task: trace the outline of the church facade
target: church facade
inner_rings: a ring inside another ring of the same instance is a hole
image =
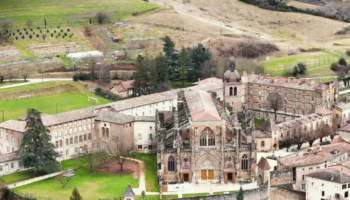
[[[236,116],[228,116],[225,111],[221,108],[219,101],[210,93],[198,90],[192,91],[178,92],[178,106],[171,112],[159,112],[156,116],[156,124],[157,156],[158,179],[160,184],[182,183],[186,182],[191,183],[198,183],[212,181],[222,183],[236,182],[240,180],[252,179],[256,179],[256,153],[254,139],[252,132],[252,114],[247,109],[241,112],[242,119],[241,124]]]

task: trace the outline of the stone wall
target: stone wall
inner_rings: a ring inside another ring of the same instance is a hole
[[[305,200],[305,192],[297,191],[285,188],[275,186],[270,188],[270,200]]]
[[[255,200],[267,200],[269,199],[268,188],[268,184],[261,186],[260,187],[256,189],[248,190],[244,191],[244,199]],[[236,199],[238,193],[232,193],[228,194],[216,195],[204,196],[190,197],[182,198],[178,198],[178,200],[229,200]]]
[[[271,171],[270,174],[270,178],[271,186],[278,185],[288,184],[293,183],[293,174],[291,169],[281,169],[283,170],[279,170]]]

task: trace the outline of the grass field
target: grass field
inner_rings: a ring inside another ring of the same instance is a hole
[[[336,74],[329,69],[331,64],[339,61],[339,56],[334,54],[327,53],[321,52],[315,52],[313,53],[305,53],[297,55],[285,56],[277,58],[272,58],[271,60],[262,62],[261,63],[265,68],[265,72],[273,76],[278,76],[276,75],[282,76],[285,69],[291,69],[299,62],[303,62],[307,64],[307,73],[305,76],[309,77],[310,76],[333,76]]]
[[[33,19],[33,27],[44,27],[44,19],[46,19],[47,27],[56,26],[88,24],[91,16],[93,19],[98,11],[105,11],[109,17],[111,22],[120,20],[130,16],[134,12],[145,10],[150,8],[157,7],[157,5],[137,0],[49,0],[33,0],[29,1],[25,0],[1,0],[0,13],[1,13],[0,20],[8,18],[14,20],[14,28],[22,28],[26,27],[26,19]],[[95,22],[94,18],[93,22]]]
[[[145,171],[146,185],[146,190],[149,192],[159,192],[159,187],[157,183],[156,174],[156,155],[154,154],[147,154],[135,153],[135,159],[143,160],[145,161],[146,173]]]
[[[58,113],[60,113],[78,109],[89,107],[96,105],[96,103],[92,101],[88,102],[87,100],[87,96],[75,94],[67,93],[63,93],[65,94],[60,94],[48,96],[37,97],[30,99],[25,99],[18,101],[19,100],[6,101],[0,102],[0,106],[1,110],[4,110],[5,116],[5,121],[11,119],[15,119],[26,114],[28,108],[37,108],[40,112],[50,114],[56,114],[56,106],[55,102],[58,102]],[[99,101],[99,105],[111,102],[106,99],[99,97],[95,96]],[[93,94],[89,96],[94,96]]]
[[[261,119],[258,119],[254,118],[255,127],[258,128],[262,125],[265,121]]]
[[[24,86],[13,87],[0,89],[0,93],[7,92],[16,92],[29,90],[34,89],[49,87],[54,86],[61,84],[69,84],[72,82],[70,81],[47,81],[49,82],[38,83],[23,85]],[[76,83],[71,83],[74,84],[75,86],[81,83],[74,82]]]
[[[30,170],[27,170],[11,174],[3,176],[1,176],[1,179],[4,183],[9,184],[14,183],[25,180],[39,176],[40,176],[40,174],[36,175],[32,169],[28,169]]]
[[[22,195],[32,196],[38,199],[48,198],[55,199],[69,199],[69,198],[74,187],[77,187],[80,193],[84,199],[96,199],[118,197],[122,196],[128,183],[130,184],[132,188],[138,188],[138,179],[133,179],[132,174],[128,174],[119,176],[111,175],[106,173],[98,172],[89,173],[89,168],[85,165],[84,167],[78,169],[73,173],[77,175],[72,178],[66,186],[66,188],[61,188],[61,184],[54,178],[51,178],[20,187],[14,189],[15,192]],[[81,165],[87,163],[84,161],[78,163],[73,159],[71,159],[66,161],[62,161],[62,167],[65,169],[70,168]]]
[[[4,81],[6,82],[0,83],[0,87],[7,86],[11,85],[16,84],[24,83],[24,81],[14,81],[8,82],[10,81]]]

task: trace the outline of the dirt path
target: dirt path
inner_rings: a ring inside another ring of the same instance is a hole
[[[150,2],[155,3],[169,7],[173,8],[176,12],[187,17],[190,17],[199,21],[203,23],[214,25],[219,27],[222,29],[223,33],[228,31],[231,33],[249,36],[257,36],[263,39],[273,39],[267,35],[263,34],[240,29],[219,21],[214,18],[212,18],[207,15],[201,10],[195,6],[188,4],[184,4],[171,0],[150,0]]]

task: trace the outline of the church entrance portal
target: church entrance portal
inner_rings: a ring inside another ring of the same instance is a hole
[[[214,170],[201,170],[201,180],[214,180]]]
[[[188,174],[184,174],[184,182],[189,182],[189,175]]]
[[[233,177],[232,173],[228,173],[228,181],[232,182],[233,181]]]

